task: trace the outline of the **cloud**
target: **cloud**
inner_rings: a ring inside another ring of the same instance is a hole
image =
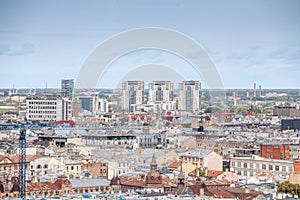
[[[6,55],[8,52],[9,54],[10,48],[8,44],[0,44],[0,55]]]
[[[34,53],[35,52],[35,48],[33,44],[27,43],[26,43],[22,45],[20,49],[10,51],[6,54],[9,56],[20,56]]]

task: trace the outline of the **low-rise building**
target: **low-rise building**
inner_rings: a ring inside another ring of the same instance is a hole
[[[254,155],[250,157],[234,157],[230,158],[230,163],[231,171],[232,171],[236,172],[239,176],[240,179],[247,179],[262,173],[269,175],[277,176],[282,178],[283,179],[287,179],[290,173],[297,172],[298,172],[300,163],[297,163],[293,161],[287,160],[270,159],[257,156]]]
[[[196,168],[202,168],[202,169],[206,168],[212,170],[222,171],[223,169],[223,161],[222,157],[218,154],[212,151],[209,151],[201,149],[197,149],[189,151],[179,154],[180,160],[181,160],[185,163],[189,163],[193,164]]]

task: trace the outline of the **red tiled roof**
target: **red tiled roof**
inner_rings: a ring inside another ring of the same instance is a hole
[[[213,196],[219,198],[235,198],[235,196],[231,193],[225,190],[221,187],[216,187],[218,188],[206,188],[205,193],[207,196]],[[210,192],[210,195],[209,194]]]
[[[181,163],[182,162],[174,162],[172,163],[167,167],[172,168],[178,169],[180,167]]]
[[[222,171],[208,170],[207,175],[209,177],[216,177],[224,173],[223,171]]]
[[[27,186],[26,187],[27,191],[37,191],[54,190],[59,190],[60,188],[56,185],[50,182],[27,182]]]

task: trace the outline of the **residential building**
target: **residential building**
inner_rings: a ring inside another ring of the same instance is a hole
[[[142,81],[124,81],[122,85],[122,110],[126,112],[133,112],[136,110],[136,106],[139,105],[143,104],[144,86],[144,82]]]
[[[198,111],[200,108],[201,87],[201,83],[198,81],[184,81],[181,83],[179,83],[179,89],[178,104],[178,108],[179,110],[192,111]]]
[[[197,149],[189,151],[179,154],[180,160],[181,160],[185,163],[190,163],[194,165],[195,167],[195,169],[200,168],[204,169],[206,168],[210,170],[222,171],[223,169],[223,161],[222,157],[218,154],[212,151],[208,151],[200,149]]]
[[[26,119],[29,121],[51,121],[70,120],[71,118],[71,101],[67,98],[63,98],[57,95],[46,95],[42,96],[28,96],[26,99]]]
[[[260,156],[266,158],[278,159],[285,160],[300,160],[300,144],[292,143],[282,143],[274,142],[272,143],[264,143],[260,145]]]
[[[87,145],[88,146],[98,146],[102,147],[117,146],[128,148],[132,148],[136,140],[136,136],[134,135],[109,135],[101,134],[103,135],[98,134],[99,135],[95,134],[91,135],[83,135],[81,136],[83,144]]]
[[[273,110],[273,115],[277,116],[290,117],[300,117],[300,110],[299,106],[282,105],[278,106],[275,106]]]
[[[84,164],[82,168],[87,171],[88,171],[91,177],[94,178],[101,178],[108,179],[108,163],[106,162],[95,162],[91,163],[88,163]]]
[[[174,84],[170,81],[154,81],[151,83],[149,83],[149,91],[148,102],[156,102],[169,101],[173,101],[173,96]]]
[[[137,142],[140,148],[160,148],[164,147],[164,149],[167,145],[167,141],[166,136],[165,134],[157,133],[145,133],[141,134],[137,134]]]
[[[256,176],[257,175],[263,173],[268,175],[272,175],[273,177],[277,176],[286,179],[288,178],[290,173],[299,172],[299,167],[300,163],[295,162],[290,160],[285,160],[273,159],[265,158],[254,155],[250,156],[252,157],[231,157],[230,159],[230,163],[231,171],[232,171],[236,172],[239,176],[240,179],[245,179]]]
[[[72,101],[74,98],[74,80],[72,79],[65,79],[61,80],[61,92],[63,97],[67,97],[68,99]]]

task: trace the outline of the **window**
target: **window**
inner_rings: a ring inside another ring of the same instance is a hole
[[[41,169],[41,165],[39,165],[41,164],[37,165],[37,169]]]
[[[282,166],[282,171],[285,172],[286,170],[286,166]]]
[[[262,164],[262,169],[266,169],[266,164]]]
[[[247,163],[244,163],[243,167],[246,168],[247,168]]]
[[[268,167],[269,170],[273,170],[273,165],[269,165],[269,169]]]
[[[254,164],[252,163],[250,163],[250,169],[253,169],[254,168]]]
[[[279,166],[276,165],[275,167],[275,171],[279,171]]]
[[[238,162],[238,167],[241,167],[241,162]]]
[[[232,167],[235,167],[235,162],[232,162]]]

